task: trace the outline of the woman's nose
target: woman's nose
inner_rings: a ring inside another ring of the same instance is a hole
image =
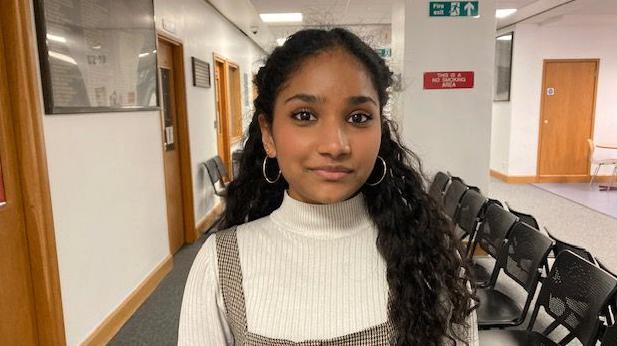
[[[339,126],[327,126],[320,135],[318,150],[320,154],[331,156],[336,159],[349,154],[351,149],[348,136],[345,130]]]

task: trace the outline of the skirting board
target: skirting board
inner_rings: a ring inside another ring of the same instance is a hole
[[[582,183],[589,182],[590,176],[518,176],[509,176],[502,173],[494,170],[490,170],[490,176],[497,178],[507,183],[521,184],[530,183]],[[594,178],[594,182],[604,183],[611,182],[612,176],[608,175],[602,175]]]
[[[198,224],[195,230],[196,235],[196,239],[200,237],[203,233],[212,227],[223,213],[224,211],[224,202],[220,202],[208,212],[208,213]]]
[[[81,343],[85,346],[96,345],[103,345],[108,343],[150,295],[162,280],[171,270],[173,266],[173,257],[168,255],[144,280],[96,329],[92,333],[86,340]]]

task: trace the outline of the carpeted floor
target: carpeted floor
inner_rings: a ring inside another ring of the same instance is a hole
[[[571,183],[567,184],[553,183],[541,183],[533,185],[539,188],[557,195],[601,213],[617,219],[617,190],[607,191],[600,191],[598,184],[589,185],[588,183]]]
[[[533,214],[538,220],[541,226],[546,226],[556,236],[564,240],[584,247],[603,260],[606,265],[617,272],[617,256],[613,249],[617,233],[617,219],[607,216],[532,185],[505,184],[498,180],[492,179],[486,196],[508,202],[515,209]],[[112,340],[109,345],[175,345],[182,297],[185,282],[193,260],[206,238],[204,235],[196,243],[183,247],[174,257],[174,267],[172,271]],[[518,301],[524,301],[524,291],[504,276],[500,281],[499,288],[507,292]],[[539,327],[546,326],[549,320],[540,315],[538,319]],[[521,327],[527,327],[525,322]]]
[[[207,238],[214,231],[210,231],[202,236],[195,243],[182,247],[174,257],[174,266],[172,270],[162,281],[152,294],[113,338],[110,342],[110,346],[176,345],[181,303],[186,280],[188,276],[190,268],[197,253]]]

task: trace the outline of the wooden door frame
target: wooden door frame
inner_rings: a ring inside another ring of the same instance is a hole
[[[239,118],[240,124],[240,135],[236,137],[236,133],[230,133],[230,147],[238,142],[242,140],[243,136],[242,130],[242,98],[241,94],[242,82],[242,77],[240,71],[240,66],[237,64],[228,60],[227,65],[228,72],[232,67],[237,71],[238,79],[238,90],[234,90],[233,94],[230,90],[230,98],[229,100],[231,109],[231,102],[236,103],[237,108],[240,113]],[[233,124],[236,119],[234,119],[234,114],[231,114],[231,124]],[[231,84],[236,82],[229,80],[228,90],[231,89]],[[233,130],[233,125],[230,129]]]
[[[182,212],[184,221],[184,232],[185,243],[193,243],[197,238],[194,211],[193,186],[191,163],[190,140],[189,133],[185,75],[183,42],[160,31],[157,34],[157,51],[158,49],[158,41],[161,40],[172,45],[173,62],[174,74],[175,97],[178,128],[178,137],[176,141],[179,151],[181,183],[183,208]],[[162,114],[163,109],[161,106],[161,121],[164,122]],[[157,77],[159,67],[157,59]]]
[[[586,62],[596,62],[596,71],[593,95],[592,113],[591,120],[591,128],[589,136],[593,138],[595,127],[595,115],[597,96],[598,79],[600,66],[600,59],[596,58],[582,59],[574,58],[576,59],[543,59],[540,98],[539,127],[537,150],[536,175],[536,182],[580,182],[580,176],[540,176],[541,148],[543,136],[543,120],[545,83],[547,78],[546,73],[546,65],[549,63],[554,63],[565,62],[569,63]],[[587,175],[583,178],[587,181],[590,177],[590,160],[587,160]]]
[[[65,345],[66,343],[57,254],[45,144],[43,132],[43,112],[41,106],[41,94],[35,56],[36,38],[33,31],[32,2],[19,0],[9,0],[3,3],[3,8],[0,12],[0,33],[4,38],[5,47],[0,47],[0,54],[4,55],[6,63],[7,83],[12,86],[8,91],[11,101],[10,105],[11,111],[7,116],[11,116],[17,149],[16,169],[21,181],[21,192],[23,197],[25,221],[25,231],[27,237],[34,297],[36,325],[39,345]]]
[[[226,116],[229,115],[231,109],[228,80],[228,68],[229,60],[216,53],[213,53],[214,70],[216,73],[216,63],[223,63],[223,74],[225,75],[219,77],[226,96],[223,104],[225,115],[221,114],[217,117],[217,136],[219,136],[219,129],[222,125],[225,131],[224,138],[226,138],[229,151],[232,145],[229,125],[229,121],[223,124],[221,117],[225,117],[226,120],[230,120]],[[231,152],[227,152],[225,157],[221,158],[226,166],[229,166],[231,161]],[[216,97],[221,98],[221,91],[217,88],[215,82],[215,107],[216,105]],[[217,146],[219,141],[217,137]],[[219,148],[217,148],[217,154]]]

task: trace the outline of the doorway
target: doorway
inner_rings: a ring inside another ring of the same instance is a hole
[[[182,43],[160,34],[158,34],[157,51],[159,78],[159,89],[161,113],[162,140],[166,197],[169,241],[170,251],[173,256],[186,242],[192,243],[196,238],[194,223],[192,185],[186,99],[183,48]]]
[[[243,134],[242,114],[241,91],[241,77],[239,65],[218,55],[214,54],[215,92],[215,98],[217,117],[217,136],[218,154],[221,158],[225,166],[228,173],[227,179],[231,179],[232,166],[231,153],[231,147],[236,143],[242,140]]]
[[[35,316],[36,313],[32,280],[29,274],[31,265],[29,257],[28,244],[25,227],[25,213],[23,205],[22,189],[18,175],[16,144],[12,131],[14,125],[9,117],[11,113],[10,100],[6,92],[10,86],[5,82],[4,60],[0,56],[0,92],[0,193],[0,274],[2,278],[2,287],[0,295],[0,313],[3,320],[0,326],[0,339],[9,344],[38,344]],[[0,48],[4,45],[0,35]]]
[[[41,97],[39,88],[34,47],[35,39],[32,29],[32,2],[15,0],[4,1],[0,15],[0,159],[2,187],[0,198],[0,276],[2,280],[0,287],[0,338],[2,344],[53,345],[66,345],[56,248],[46,156],[43,134],[42,111],[38,101]]]
[[[540,182],[563,182],[586,181],[589,176],[589,152],[587,139],[592,137],[593,132],[597,79],[599,63],[599,59],[575,59],[571,60],[544,60],[541,105],[537,175]]]

